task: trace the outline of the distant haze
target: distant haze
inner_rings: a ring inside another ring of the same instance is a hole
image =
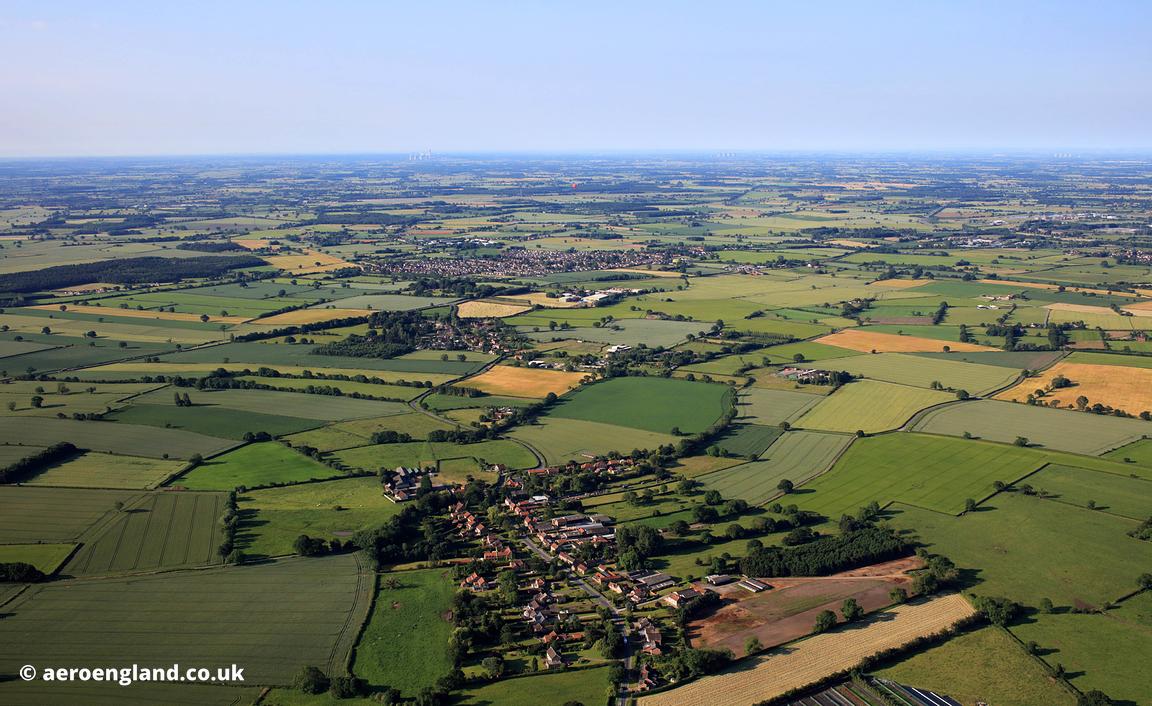
[[[0,7],[0,156],[418,152],[422,151],[747,150],[1148,150],[1152,144],[1152,2],[1129,2],[882,2],[253,2],[1,2]]]

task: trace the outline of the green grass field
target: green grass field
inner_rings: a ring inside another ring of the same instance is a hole
[[[486,686],[465,691],[460,706],[561,706],[566,703],[575,702],[591,706],[598,706],[606,701],[609,690],[607,669],[602,667],[536,675],[512,680],[505,680]]]
[[[253,491],[243,494],[238,500],[241,520],[236,537],[237,548],[252,556],[275,556],[293,553],[293,542],[301,534],[328,539],[348,539],[353,532],[382,524],[402,507],[383,496],[379,478],[361,477]]]
[[[51,419],[1,417],[0,422],[0,438],[10,440],[19,439],[24,445],[47,446],[63,441],[68,441],[83,449],[119,454],[162,459],[166,454],[169,458],[186,459],[195,454],[206,456],[218,453],[234,445],[234,441],[176,429],[168,429],[116,422],[82,421]]]
[[[1031,443],[1058,450],[1084,454],[1099,454],[1124,445],[1146,434],[1152,434],[1152,425],[1140,420],[1120,418],[991,400],[976,400],[952,405],[929,411],[912,425],[913,431],[960,436],[966,431],[977,437],[996,441],[1011,442],[1018,436],[1026,437]]]
[[[1029,477],[1028,482],[1034,486],[1054,495],[1061,501],[1085,507],[1092,502],[1096,510],[1137,520],[1142,520],[1152,516],[1152,481],[1142,478],[1125,476],[1106,472],[1102,473],[1082,468],[1051,464]]]
[[[1125,535],[1138,523],[1105,513],[1088,511],[1057,502],[1011,494],[996,495],[981,511],[956,517],[902,505],[893,507],[892,525],[912,530],[931,551],[945,554],[963,569],[973,570],[974,592],[983,595],[1002,595],[1035,607],[1046,596],[1058,606],[1072,606],[1076,600],[1097,607],[1133,591],[1142,566],[1152,566],[1152,544]]]
[[[954,637],[945,643],[914,655],[898,663],[875,672],[879,676],[906,685],[946,695],[964,704],[972,704],[981,701],[999,706],[1074,706],[1077,700],[1070,691],[1054,682],[1046,670],[1017,642],[1001,628],[986,627]]]
[[[786,478],[797,485],[828,469],[837,457],[853,439],[849,435],[801,431],[788,431],[778,439],[759,460],[743,464],[703,475],[698,478],[709,489],[719,490],[725,498],[741,498],[753,504],[762,504],[778,494],[777,484]]]
[[[1025,642],[1035,641],[1042,651],[1043,659],[1051,665],[1060,664],[1068,671],[1070,682],[1081,691],[1100,689],[1121,704],[1147,704],[1152,691],[1152,671],[1147,669],[1147,657],[1152,651],[1152,625],[1134,620],[1126,602],[1118,609],[1110,610],[1103,614],[1065,614],[1042,615],[1011,628],[1012,632]],[[1147,598],[1132,599],[1148,605]]]
[[[385,577],[399,579],[400,587],[392,589],[382,585],[378,588],[373,609],[355,650],[353,672],[376,687],[389,686],[400,690],[410,697],[448,672],[453,666],[447,654],[448,639],[452,631],[452,625],[446,618],[456,586],[441,568],[428,570],[398,572]]]
[[[254,487],[276,484],[284,484],[340,476],[340,472],[323,465],[277,442],[250,444],[207,461],[183,476],[176,479],[171,484],[193,490],[231,490],[239,486]]]
[[[287,391],[304,390],[310,387],[335,387],[346,395],[359,394],[372,397],[395,400],[408,401],[427,391],[425,388],[418,387],[338,380],[323,380],[300,378],[245,376],[245,380]]]
[[[177,572],[98,581],[64,582],[36,585],[5,606],[6,618],[0,622],[0,673],[13,673],[21,664],[83,664],[97,656],[101,667],[143,664],[244,665],[246,685],[287,685],[304,665],[315,665],[329,673],[340,674],[369,601],[372,577],[363,573],[353,555],[331,557],[285,560],[258,566],[224,567],[192,572]]]
[[[81,548],[65,567],[63,572],[72,575],[95,575],[208,565],[222,561],[216,550],[223,538],[221,522],[226,498],[223,493],[201,493],[161,491],[151,493],[128,505],[109,522],[86,540]]]
[[[34,566],[46,574],[51,574],[69,557],[75,548],[75,544],[65,543],[54,544],[48,543],[41,544],[0,544],[0,563],[23,562]]]
[[[25,485],[127,489],[151,489],[163,482],[166,478],[184,467],[184,462],[92,452],[86,452],[69,460],[50,466],[24,482]]]
[[[27,487],[0,485],[0,505],[4,510],[0,515],[0,543],[70,542],[79,538],[86,530],[114,514],[116,503],[130,503],[141,494],[128,491]]]
[[[505,407],[520,408],[535,403],[535,400],[485,395],[473,398],[439,394],[432,394],[421,401],[430,409],[436,411],[443,411],[457,409],[494,407]]]
[[[870,433],[899,428],[918,412],[928,407],[955,399],[953,394],[869,380],[861,380],[845,385],[814,407],[796,422],[796,426],[807,429],[850,432],[861,430]]]
[[[897,501],[949,514],[962,513],[966,498],[979,499],[991,494],[994,481],[1011,482],[1035,470],[1047,460],[1043,454],[1012,446],[907,433],[895,433],[857,440],[829,472],[806,484],[795,500],[803,508],[819,512],[833,520],[838,520],[842,514],[853,514],[860,507],[874,501],[884,504]]]
[[[583,387],[567,396],[549,413],[550,417],[591,421],[665,433],[677,427],[685,434],[701,432],[717,421],[727,409],[732,392],[726,385],[695,383],[668,378],[622,377]]]
[[[662,445],[676,442],[677,438],[670,435],[590,421],[552,417],[547,417],[532,425],[518,427],[508,434],[512,437],[523,441],[542,452],[549,464],[560,464],[569,460],[586,461],[597,455],[605,454],[611,451],[627,453],[634,449],[654,449]]]
[[[292,435],[285,439],[295,446],[306,445],[325,451],[351,448],[370,444],[372,435],[379,431],[391,430],[409,434],[414,439],[422,440],[426,438],[429,432],[436,430],[448,430],[456,427],[423,413],[413,412],[409,413],[377,418],[343,422]]]

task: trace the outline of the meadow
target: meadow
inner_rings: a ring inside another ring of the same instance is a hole
[[[607,668],[599,668],[572,670],[536,675],[520,679],[504,681],[482,687],[470,689],[464,692],[461,706],[561,706],[573,702],[589,705],[603,703],[609,689]]]
[[[990,626],[954,637],[943,644],[924,651],[877,671],[877,675],[899,683],[948,695],[964,704],[980,701],[1005,706],[1074,706],[1077,700],[1071,692],[1054,682],[1042,665],[1003,629]]]
[[[382,581],[377,588],[372,610],[354,653],[353,672],[377,687],[390,686],[411,697],[421,689],[430,686],[453,667],[447,649],[452,626],[446,618],[456,586],[440,568],[428,570],[398,572],[384,576],[399,581],[399,587],[389,589]]]
[[[994,481],[1012,482],[1040,467],[1047,459],[1041,454],[1014,446],[915,434],[899,433],[856,440],[831,471],[806,484],[794,500],[805,509],[818,512],[834,521],[844,514],[854,515],[858,508],[876,500],[881,506],[896,501],[952,515],[963,512],[967,498],[980,499],[991,494]]]
[[[962,389],[977,395],[1007,386],[1017,379],[1019,372],[1006,367],[984,365],[898,353],[882,353],[874,355],[863,355],[821,361],[821,366],[836,370],[841,370],[869,379],[923,387],[929,387],[936,382],[947,388]]]
[[[171,482],[175,485],[191,490],[231,490],[238,487],[255,487],[330,478],[343,474],[319,463],[277,442],[267,442],[250,444],[207,461]]]
[[[1050,464],[1028,478],[1028,482],[1063,502],[1136,520],[1142,520],[1152,517],[1152,483],[1149,479],[1056,464]]]
[[[376,472],[382,468],[393,469],[400,466],[418,468],[435,467],[437,462],[450,459],[475,458],[488,465],[501,463],[515,470],[536,467],[536,459],[529,450],[512,440],[500,439],[469,444],[458,444],[451,442],[431,442],[425,441],[361,446],[339,450],[333,453],[333,457],[343,464],[363,471]]]
[[[21,562],[30,564],[46,574],[53,574],[60,566],[74,551],[76,545],[69,543],[29,543],[25,544],[0,544],[0,563],[6,563]],[[0,595],[0,604],[3,600],[2,593]]]
[[[894,506],[890,523],[915,535],[932,552],[943,553],[968,573],[973,591],[981,595],[1006,596],[1034,607],[1046,596],[1058,606],[1070,607],[1079,603],[1099,607],[1133,591],[1140,566],[1152,562],[1152,545],[1126,535],[1138,523],[1112,515],[1071,507],[1062,503],[1014,494],[999,494],[977,512],[956,517],[902,505]]]
[[[384,496],[379,479],[374,477],[344,479],[246,492],[237,499],[241,519],[236,536],[236,547],[251,557],[276,556],[294,553],[293,542],[301,534],[328,539],[347,539],[356,531],[381,525],[402,507]]]

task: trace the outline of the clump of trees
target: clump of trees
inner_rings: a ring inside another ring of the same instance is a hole
[[[24,562],[4,562],[0,564],[0,583],[35,583],[43,581],[48,577],[43,572],[31,564]]]
[[[762,547],[743,558],[740,563],[742,573],[752,576],[816,576],[829,574],[900,557],[909,553],[909,544],[892,530],[875,527],[868,527],[835,536],[824,537],[789,549],[773,546]]]

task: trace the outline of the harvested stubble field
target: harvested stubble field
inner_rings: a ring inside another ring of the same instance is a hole
[[[662,693],[639,698],[639,706],[708,706],[717,703],[718,694],[723,694],[726,706],[750,706],[813,683],[827,676],[850,669],[877,652],[898,647],[919,638],[946,630],[976,613],[963,596],[953,594],[922,602],[899,606],[858,624],[815,636],[751,659],[751,665],[741,663],[729,670]]]
[[[1152,369],[1147,368],[1060,362],[1033,378],[1026,379],[1016,386],[997,395],[998,399],[1022,402],[1037,389],[1047,390],[1055,376],[1063,376],[1072,382],[1071,386],[1047,392],[1042,399],[1051,404],[1054,400],[1062,407],[1075,409],[1077,397],[1087,397],[1089,406],[1099,403],[1135,414],[1145,411],[1152,411]]]
[[[550,392],[561,395],[578,386],[584,377],[583,373],[574,373],[533,368],[498,365],[483,373],[463,382],[463,386],[478,389],[490,395],[516,397],[543,398]]]
[[[928,352],[941,351],[946,344],[952,351],[967,352],[996,351],[996,349],[980,345],[894,334],[855,329],[850,329],[827,335],[815,340],[819,343],[864,352]]]
[[[867,380],[858,380],[841,387],[809,411],[796,422],[796,426],[808,429],[847,432],[862,431],[872,433],[899,428],[918,412],[931,406],[955,400],[954,394],[896,384]]]
[[[463,318],[502,318],[519,314],[529,311],[533,308],[531,302],[515,303],[511,300],[474,300],[462,303],[457,306],[458,315]]]

